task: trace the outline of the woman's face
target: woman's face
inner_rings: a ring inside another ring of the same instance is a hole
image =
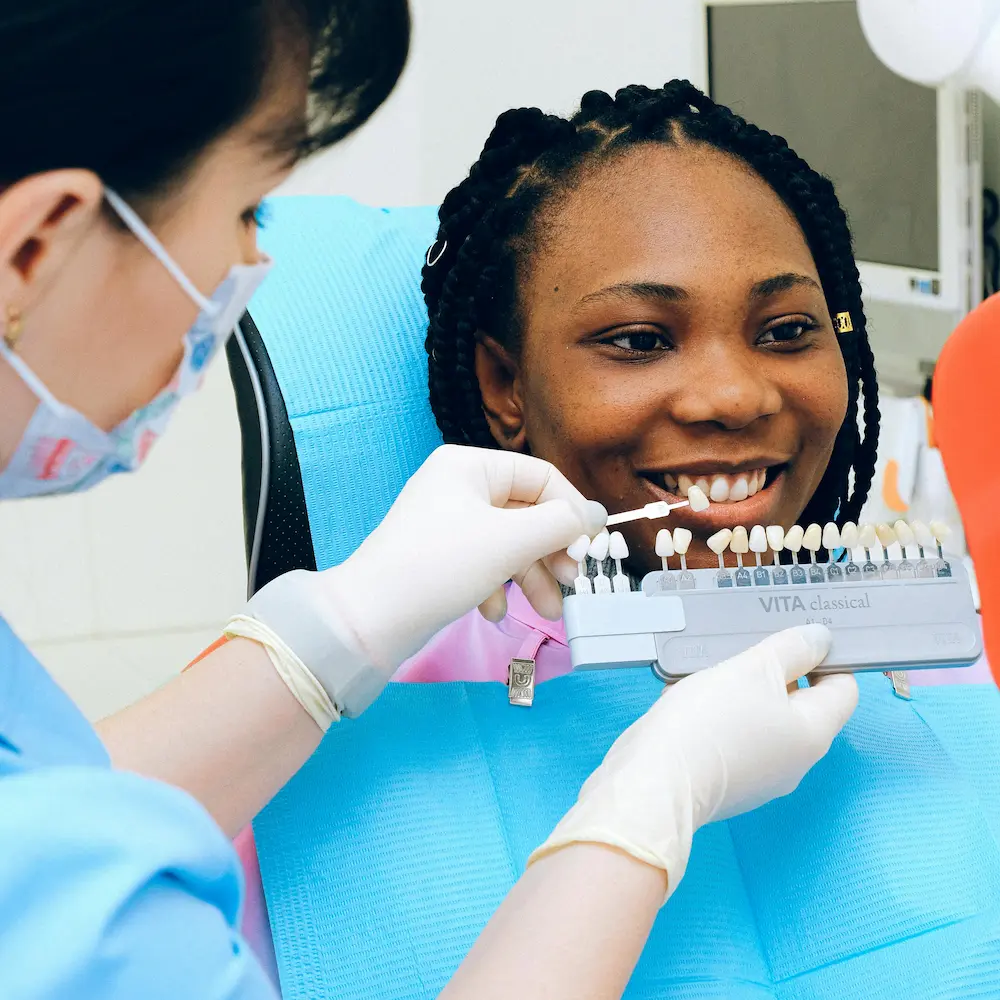
[[[16,351],[58,399],[76,409],[101,428],[108,431],[152,398],[169,382],[182,357],[184,336],[200,310],[160,261],[102,208],[103,190],[99,177],[80,170],[44,173],[0,193],[0,307],[16,306],[24,320]],[[210,296],[234,264],[258,261],[255,206],[290,170],[289,146],[277,140],[305,128],[306,84],[304,75],[272,87],[251,115],[206,149],[188,176],[153,205],[135,205],[178,266],[204,295]],[[0,358],[0,470],[15,451],[38,401],[9,365]]]
[[[585,495],[617,512],[676,497],[697,481],[719,501],[699,515],[683,508],[665,520],[636,522],[625,527],[635,569],[658,568],[653,542],[660,527],[687,526],[696,534],[688,559],[693,566],[717,564],[704,539],[722,527],[795,523],[823,476],[847,408],[846,371],[812,256],[795,218],[765,182],[736,159],[703,145],[646,145],[595,169],[549,210],[519,289],[522,340],[515,359],[488,340],[477,349],[477,371],[492,432],[502,446],[526,451],[555,463]]]

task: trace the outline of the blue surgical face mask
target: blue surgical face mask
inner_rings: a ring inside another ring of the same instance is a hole
[[[0,499],[27,497],[85,490],[115,473],[133,471],[143,462],[152,444],[159,438],[180,401],[202,385],[205,368],[238,322],[252,296],[272,266],[267,256],[252,265],[234,265],[210,298],[202,295],[133,210],[114,192],[106,188],[104,197],[136,237],[152,252],[199,307],[200,313],[183,339],[184,355],[172,379],[151,402],[137,410],[110,432],[103,431],[75,409],[59,401],[8,344],[0,339],[0,353],[37,397],[38,404],[15,453],[0,474]]]

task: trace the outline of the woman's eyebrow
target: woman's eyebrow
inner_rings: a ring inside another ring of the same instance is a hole
[[[686,299],[690,296],[687,291],[681,287],[657,282],[622,282],[601,289],[583,296],[577,304],[582,305],[595,301],[610,299],[624,300],[638,298],[638,299],[674,302]]]
[[[822,288],[817,281],[806,275],[794,272],[785,272],[762,280],[754,284],[748,297],[752,301],[761,300],[796,287],[804,286],[822,292]]]

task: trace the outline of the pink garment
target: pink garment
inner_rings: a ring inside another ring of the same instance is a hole
[[[401,666],[394,678],[395,682],[434,683],[454,681],[495,681],[506,683],[508,663],[514,657],[535,658],[537,683],[568,673],[572,670],[563,621],[549,622],[537,614],[516,585],[510,584],[507,589],[508,613],[500,624],[489,623],[475,610],[443,629],[417,654]],[[277,972],[262,885],[251,831],[248,827],[237,839],[236,846],[245,867],[247,888],[243,930],[245,936],[277,984]],[[983,658],[971,667],[959,669],[910,671],[909,678],[912,685],[993,683],[987,661]]]
[[[475,610],[443,629],[418,653],[400,667],[393,680],[401,682],[432,683],[455,681],[492,681],[507,682],[507,669],[511,658],[535,658],[537,683],[568,673],[572,670],[563,621],[553,622],[540,618],[516,585],[510,583],[507,588],[507,616],[498,624],[488,622]]]
[[[246,887],[242,925],[242,934],[277,988],[279,984],[275,954],[252,827],[247,825],[234,840],[234,846],[243,867]]]

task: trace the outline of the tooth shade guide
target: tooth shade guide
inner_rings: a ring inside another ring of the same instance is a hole
[[[859,541],[859,535],[857,525],[853,522],[846,522],[841,530],[841,543],[848,553],[848,559],[849,563],[854,563],[854,550],[858,547]]]
[[[694,485],[688,493],[688,501],[693,512],[699,512],[707,510],[710,505],[709,500],[705,492],[699,485]]]
[[[715,533],[707,539],[706,543],[708,548],[718,556],[720,572],[725,570],[725,563],[724,554],[730,543],[732,538],[732,531],[727,528],[723,528]]]
[[[585,560],[590,546],[590,538],[586,534],[582,535],[567,548],[567,553],[571,559],[579,564]]]
[[[840,532],[835,522],[829,522],[823,527],[822,538],[822,544],[828,553],[829,560],[832,564],[835,551],[841,548],[841,537]]]
[[[810,560],[812,564],[816,564],[817,553],[822,544],[822,528],[817,524],[811,524],[804,533],[802,545],[810,552]]]
[[[588,550],[588,555],[599,564],[608,556],[610,544],[610,535],[606,530],[602,530],[592,541]]]
[[[887,524],[881,523],[876,526],[876,536],[880,545],[882,546],[883,552],[887,552],[889,546],[895,543],[897,539],[896,532]]]
[[[773,562],[775,567],[780,567],[780,553],[784,548],[784,540],[785,534],[782,525],[772,525],[767,527],[765,532],[768,544],[773,552]]]
[[[611,515],[607,518],[606,526],[613,526],[637,520],[646,519],[652,520],[667,517],[674,510],[690,506],[689,500],[683,500],[672,504],[665,501],[657,501],[647,504],[642,508]]]

